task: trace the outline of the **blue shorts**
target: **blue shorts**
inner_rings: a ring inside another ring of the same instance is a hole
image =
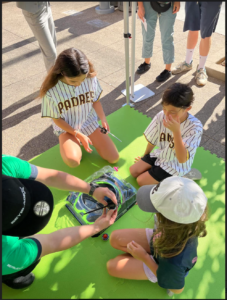
[[[188,30],[193,31],[199,31],[200,29],[201,37],[202,38],[210,37],[215,30],[218,20],[220,12],[222,2],[218,1],[214,1],[216,2],[186,2],[185,7],[185,17],[184,28],[183,30],[184,32]]]

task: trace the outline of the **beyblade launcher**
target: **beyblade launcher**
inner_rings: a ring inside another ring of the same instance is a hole
[[[122,216],[135,204],[136,200],[136,195],[137,191],[132,185],[121,178],[113,168],[109,166],[105,166],[105,167],[96,172],[85,180],[85,181],[89,183],[93,183],[102,187],[106,187],[110,189],[115,195],[117,199],[118,205],[118,214],[115,222]],[[78,221],[82,225],[93,224],[97,218],[101,216],[103,211],[103,205],[95,200],[92,196],[79,192],[70,192],[66,200],[69,202],[66,206],[68,209]],[[105,197],[106,203],[112,202],[109,198]],[[93,236],[96,237],[100,235],[104,230]],[[93,211],[90,213],[88,212]]]

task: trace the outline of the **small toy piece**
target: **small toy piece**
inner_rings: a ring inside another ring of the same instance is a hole
[[[105,232],[102,236],[103,241],[104,240],[108,240],[109,239],[109,235],[106,233]]]
[[[118,172],[118,167],[113,167],[114,170]]]

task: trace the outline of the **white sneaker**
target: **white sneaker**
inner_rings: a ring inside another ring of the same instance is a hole
[[[174,74],[178,74],[182,72],[191,70],[192,68],[192,62],[193,62],[192,60],[190,64],[188,64],[184,61],[180,63],[180,64],[173,68],[172,73],[172,74],[176,75]]]
[[[202,69],[198,69],[198,65],[197,64],[197,69],[195,77],[196,81],[197,84],[201,86],[204,86],[207,82],[208,77],[206,73],[206,70],[201,68]]]

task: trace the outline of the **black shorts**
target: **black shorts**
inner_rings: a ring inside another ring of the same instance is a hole
[[[145,156],[141,158],[141,160],[151,165],[152,166],[148,171],[148,172],[153,178],[159,182],[164,179],[173,176],[167,172],[160,167],[155,165],[155,160],[156,162],[157,157],[150,157],[150,154],[146,154]]]

